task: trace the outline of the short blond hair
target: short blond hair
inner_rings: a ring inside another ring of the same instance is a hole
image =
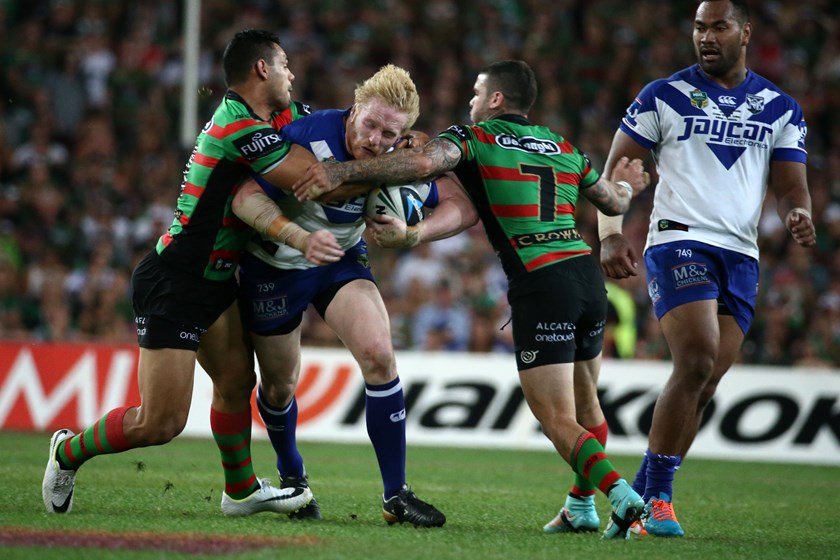
[[[372,76],[356,87],[354,97],[354,104],[359,105],[365,104],[373,98],[378,97],[386,103],[407,114],[408,118],[404,129],[410,129],[414,124],[419,116],[419,97],[416,86],[407,71],[390,63],[382,67]]]

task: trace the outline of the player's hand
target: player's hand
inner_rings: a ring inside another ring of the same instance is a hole
[[[397,142],[394,145],[394,149],[423,147],[430,139],[429,135],[424,132],[417,130],[409,130],[406,134],[399,138]]]
[[[801,246],[806,247],[814,246],[816,243],[816,231],[811,217],[807,210],[800,208],[795,208],[789,211],[785,219],[785,225],[795,241]]]
[[[339,174],[338,166],[335,162],[331,163],[327,162],[321,162],[312,165],[302,177],[291,187],[294,194],[299,201],[314,200],[323,194],[331,191],[341,185],[343,181]]]
[[[365,218],[366,226],[372,237],[378,246],[386,248],[408,248],[416,246],[419,242],[419,235],[415,228],[407,226],[405,222],[394,217],[385,215],[378,215],[374,218],[368,217]]]
[[[606,276],[615,279],[622,279],[638,275],[638,259],[635,250],[623,235],[619,234],[614,234],[607,237],[601,241],[600,259],[602,270]]]
[[[304,254],[305,258],[310,262],[319,266],[336,262],[340,260],[344,253],[332,232],[324,229],[309,233],[305,241]]]
[[[650,183],[650,176],[648,172],[644,171],[643,163],[641,159],[636,158],[632,160],[625,156],[619,159],[613,169],[612,174],[612,182],[626,181],[632,186],[634,196],[643,191]]]

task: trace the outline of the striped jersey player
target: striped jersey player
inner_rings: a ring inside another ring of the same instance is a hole
[[[267,121],[257,116],[235,91],[227,91],[222,102],[197,138],[196,144],[185,170],[174,218],[170,228],[159,238],[155,250],[165,263],[189,273],[195,273],[209,280],[222,281],[232,279],[241,253],[253,231],[233,214],[231,207],[235,186],[252,173],[262,173],[278,164],[289,152],[290,144],[282,141],[277,129],[309,113],[309,106],[295,101],[286,109],[273,113]]]
[[[505,115],[470,126],[454,125],[439,135],[458,144],[463,155],[455,171],[476,206],[490,241],[498,255],[509,279],[513,280],[524,274],[567,259],[590,254],[591,250],[576,229],[574,216],[579,192],[595,184],[601,175],[592,167],[588,158],[564,138],[545,127],[532,124],[522,115]]]

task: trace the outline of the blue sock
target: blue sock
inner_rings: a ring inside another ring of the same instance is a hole
[[[273,408],[264,401],[262,393],[262,385],[258,387],[256,402],[261,417],[266,427],[269,438],[277,457],[277,469],[281,477],[289,476],[300,477],[304,475],[303,459],[299,453],[296,444],[296,427],[298,410],[296,400],[294,396],[288,406],[281,410]]]
[[[384,488],[383,496],[386,500],[396,495],[405,483],[406,440],[405,435],[405,408],[404,397],[399,377],[383,385],[366,384],[366,422],[368,434],[375,451],[381,474]]]
[[[652,498],[659,499],[664,499],[662,493],[667,496],[669,502],[673,496],[673,492],[672,485],[675,473],[681,464],[682,456],[661,455],[653,453],[649,449],[646,451],[647,463],[647,481],[644,496],[645,503]]]
[[[641,496],[644,495],[647,482],[647,469],[648,461],[647,450],[644,455],[632,485],[634,491]]]

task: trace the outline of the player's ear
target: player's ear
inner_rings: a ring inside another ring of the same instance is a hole
[[[494,109],[500,107],[504,105],[504,94],[500,91],[494,91],[491,95],[489,101],[489,107]]]
[[[746,22],[742,27],[742,33],[741,31],[742,36],[741,43],[742,46],[748,46],[751,36],[751,32],[752,30],[750,22]]]
[[[254,69],[257,76],[264,80],[268,78],[268,72],[267,67],[268,63],[263,59],[259,59],[254,65]]]

